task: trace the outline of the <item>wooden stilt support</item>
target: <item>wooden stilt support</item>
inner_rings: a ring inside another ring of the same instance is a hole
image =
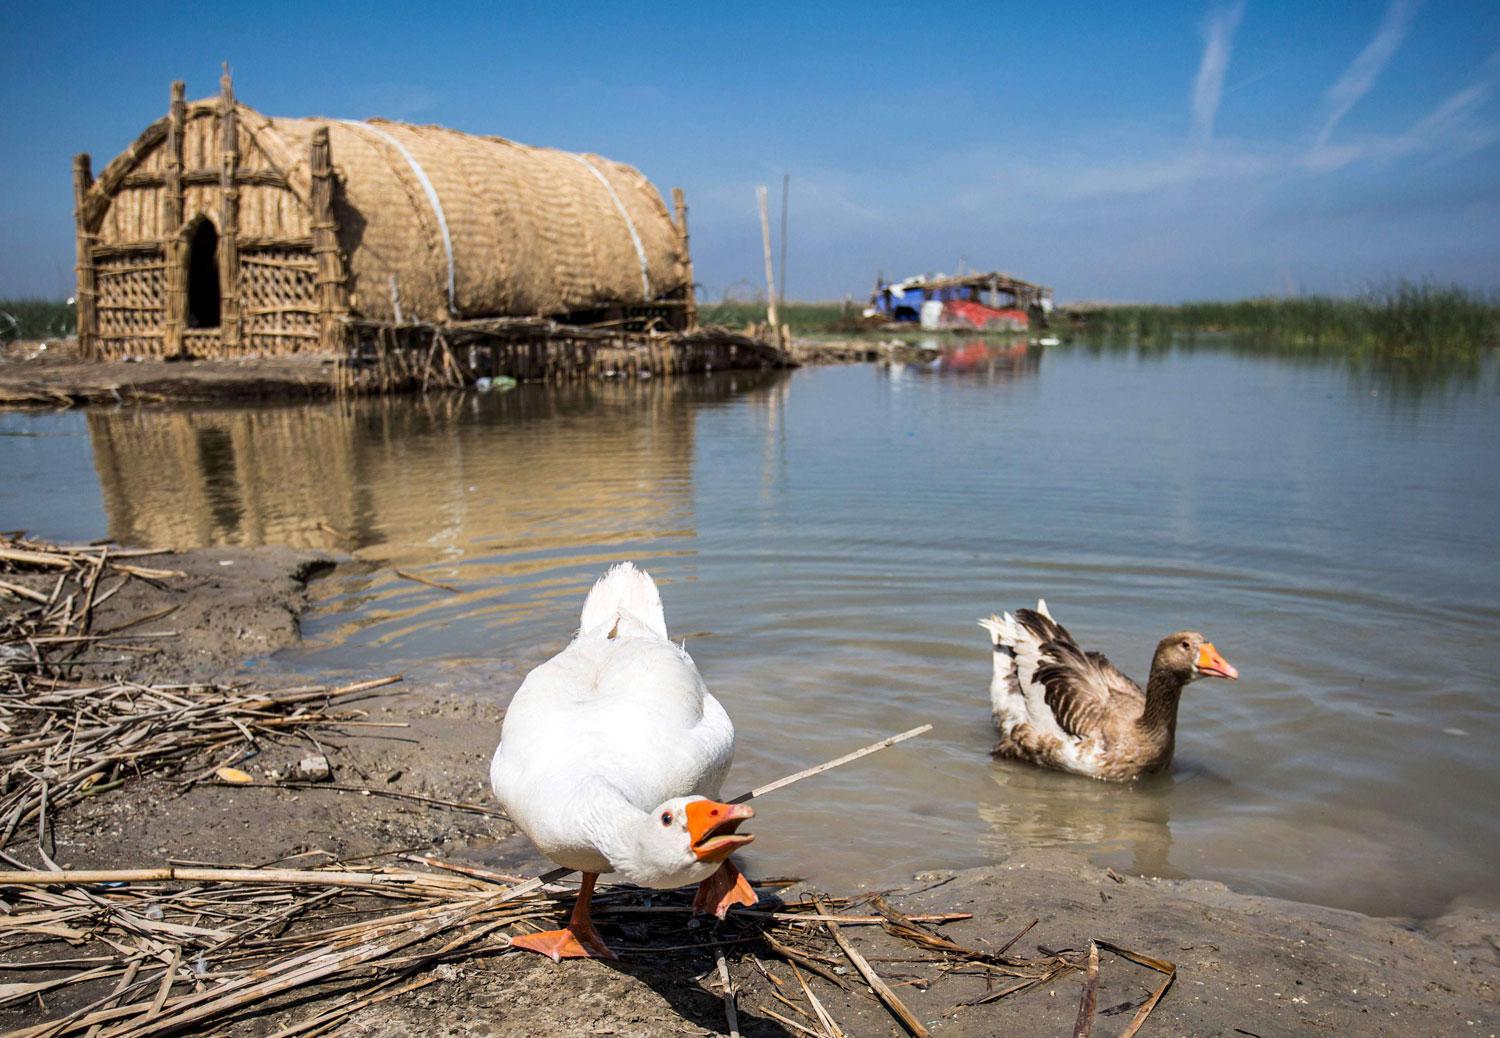
[[[334,214],[334,179],[327,126],[318,126],[312,133],[309,155],[309,167],[312,185],[311,196],[313,251],[317,266],[316,281],[320,313],[319,344],[323,352],[335,352],[343,347],[344,319],[348,312],[346,278],[337,238],[337,226]]]
[[[181,233],[184,216],[184,190],[182,152],[185,121],[185,84],[181,81],[173,81],[171,88],[168,131],[165,146],[165,190],[163,194],[163,225],[162,234],[165,269],[164,285],[163,354],[168,357],[184,353],[184,330],[186,314],[186,243]]]
[[[86,203],[89,190],[93,184],[90,155],[82,152],[73,159],[73,180],[75,207],[77,260],[76,282],[77,329],[81,356],[91,360],[98,357],[98,338],[96,308],[96,279],[93,254],[94,237],[87,225]]]
[[[681,259],[685,281],[684,308],[682,318],[682,330],[695,330],[698,326],[698,311],[691,253],[688,220],[688,210],[683,189],[675,186],[672,190]]]
[[[780,331],[773,264],[767,200],[767,189],[764,185],[757,187],[757,194],[763,242],[764,261],[767,289],[768,311],[768,320],[772,335],[779,339]]]
[[[236,180],[239,159],[237,117],[232,81],[226,66],[221,82],[219,105],[221,134],[220,157],[220,184],[221,200],[218,251],[219,255],[221,344],[226,353],[235,351],[240,343],[239,253],[238,238],[239,195]]]

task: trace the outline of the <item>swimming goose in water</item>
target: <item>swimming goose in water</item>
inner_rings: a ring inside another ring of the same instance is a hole
[[[1169,635],[1158,644],[1144,691],[1100,654],[1082,651],[1067,630],[1052,618],[1042,600],[1035,611],[1024,609],[978,621],[992,636],[994,665],[991,694],[994,721],[1002,734],[994,755],[1118,782],[1168,767],[1173,755],[1179,698],[1186,684],[1206,676],[1235,680],[1239,674],[1200,633],[1186,631]]]
[[[514,938],[511,945],[551,956],[617,958],[599,937],[590,920],[590,900],[598,874],[615,871],[634,884],[663,889],[699,883],[694,910],[723,917],[732,904],[754,905],[757,895],[727,858],[754,838],[734,830],[754,813],[750,807],[716,802],[735,747],[732,722],[705,685],[686,649],[669,641],[659,592],[651,577],[628,562],[615,566],[594,585],[585,603],[577,636],[564,650],[529,673],[507,709],[490,773],[492,788],[511,819],[552,862],[584,873],[580,893],[566,928]]]

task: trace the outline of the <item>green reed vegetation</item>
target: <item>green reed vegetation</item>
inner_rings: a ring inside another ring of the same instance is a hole
[[[862,329],[859,318],[861,306],[850,302],[809,302],[787,301],[780,305],[778,316],[780,321],[790,327],[793,334],[853,333]],[[768,320],[764,302],[722,302],[700,305],[700,320],[705,323],[719,325],[730,328],[739,328]]]
[[[1481,350],[1500,344],[1500,295],[1451,286],[1402,282],[1349,298],[1317,296],[1161,305],[1116,305],[1090,315],[1077,331],[1084,340],[1151,347],[1192,344],[1206,335],[1229,338],[1236,347],[1271,352],[1354,352],[1420,360],[1477,356]]]
[[[1076,324],[1055,317],[1055,330],[1091,344],[1157,347],[1229,341],[1237,349],[1283,353],[1305,352],[1317,354],[1352,352],[1418,359],[1474,357],[1488,347],[1500,345],[1500,294],[1422,283],[1400,282],[1350,298],[1315,296],[1159,305],[1116,305],[1092,313]],[[77,323],[74,306],[62,300],[20,298],[0,301],[0,340],[43,339],[73,335]],[[798,335],[851,334],[870,330],[861,320],[858,302],[786,302],[781,305],[779,318]],[[767,320],[763,302],[718,302],[701,306],[700,317],[706,323],[735,328]]]
[[[32,340],[67,337],[73,335],[76,329],[76,311],[73,305],[64,301],[35,298],[0,299],[0,342],[11,342],[19,339]]]

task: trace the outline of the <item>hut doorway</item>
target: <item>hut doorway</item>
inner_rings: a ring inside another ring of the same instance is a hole
[[[217,257],[218,233],[210,220],[202,219],[195,226],[189,240],[187,252],[187,304],[186,323],[188,328],[217,328],[220,324],[221,298]]]

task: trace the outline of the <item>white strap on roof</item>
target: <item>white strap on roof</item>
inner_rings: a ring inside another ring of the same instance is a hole
[[[568,153],[590,171],[607,190],[628,231],[637,255],[641,273],[643,301],[649,302],[652,298],[649,276],[649,266],[642,242],[625,206],[612,185],[600,170],[584,156],[576,153]]]
[[[456,273],[453,246],[443,208],[433,185],[420,164],[412,154],[398,139],[381,129],[368,123],[351,120],[340,120],[347,125],[373,133],[394,147],[404,158],[416,176],[435,214],[447,260],[447,296],[449,312],[455,316],[459,313],[456,304]]]

